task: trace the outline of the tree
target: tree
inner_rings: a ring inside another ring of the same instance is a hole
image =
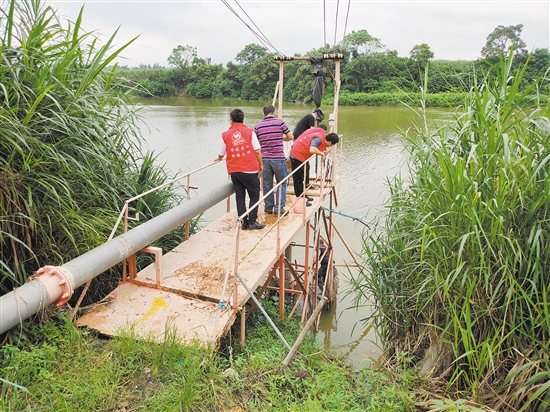
[[[415,45],[410,52],[410,56],[411,60],[415,61],[418,65],[422,67],[426,67],[434,56],[434,53],[431,51],[429,46],[425,43],[419,45]]]
[[[235,59],[238,63],[249,66],[253,64],[256,60],[264,56],[269,51],[264,47],[253,43],[245,46],[243,50],[238,53]]]
[[[513,48],[515,54],[526,53],[526,44],[520,37],[523,26],[522,24],[506,26],[498,25],[487,38],[486,45],[482,48],[481,53],[482,57],[487,58],[498,58],[500,54],[507,55],[509,51]]]
[[[167,60],[169,64],[178,67],[182,69],[186,69],[191,65],[198,65],[201,59],[198,58],[197,50],[196,47],[190,46],[189,45],[183,46],[179,45],[175,48],[174,48]]]
[[[357,31],[353,31],[349,34],[344,37],[343,43],[344,47],[349,50],[353,58],[357,57],[361,54],[367,54],[375,52],[385,48],[386,46],[381,43],[380,39],[373,37],[364,29]]]

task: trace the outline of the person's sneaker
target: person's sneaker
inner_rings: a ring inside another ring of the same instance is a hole
[[[284,208],[280,210],[280,214],[282,215],[286,213],[287,212]],[[278,211],[274,211],[274,214],[279,214]]]
[[[306,207],[308,207],[312,206],[312,203],[310,202],[306,202]]]
[[[247,230],[257,230],[265,228],[265,224],[261,224],[257,222],[253,222],[255,223],[249,223],[248,226]]]
[[[248,230],[249,228],[249,222],[247,221],[243,221],[242,226],[242,230]]]
[[[267,214],[274,214],[274,212],[272,208],[265,208],[264,211]]]
[[[309,201],[313,201],[313,197],[307,196],[305,196],[308,202]]]

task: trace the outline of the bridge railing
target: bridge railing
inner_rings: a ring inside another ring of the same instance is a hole
[[[125,201],[122,207],[115,224],[109,236],[107,242],[113,238],[123,221],[123,231],[125,234],[128,230],[128,225],[129,221],[139,221],[139,212],[133,217],[129,217],[130,206],[132,203],[148,195],[173,184],[186,178],[186,191],[187,201],[190,197],[191,189],[197,189],[197,187],[191,185],[191,176],[218,163],[218,161],[214,161],[177,177],[160,185],[150,189]],[[155,254],[156,280],[156,285],[159,287],[163,280],[162,263],[162,250],[156,247],[148,246],[141,250],[144,252]],[[125,259],[122,265],[122,283],[128,279],[128,271],[129,273],[129,278],[135,278],[137,274],[136,259],[135,254],[128,258],[128,269]],[[72,319],[76,315],[81,303],[89,288],[91,281],[90,279],[84,287],[82,292],[72,312]],[[185,239],[189,239],[189,222],[185,222]]]
[[[304,184],[304,192],[298,197],[293,197],[290,206],[284,214],[281,214],[281,195],[283,183],[288,185],[289,180],[301,169],[305,169],[307,162],[303,162],[300,166],[287,175],[284,179],[279,182],[268,192],[263,194],[255,204],[250,206],[243,215],[239,216],[236,228],[233,242],[219,302],[219,307],[232,306],[233,310],[237,312],[239,303],[238,298],[238,283],[242,283],[245,289],[249,290],[247,285],[238,277],[239,266],[252,252],[272,231],[276,231],[275,242],[275,249],[278,257],[281,253],[281,223],[284,216],[290,212],[294,207],[297,202],[303,202],[302,214],[304,226],[306,223],[306,195],[308,187]],[[243,220],[250,214],[253,208],[259,207],[268,196],[277,193],[278,210],[277,219],[272,226],[262,230],[261,235],[254,246],[244,255],[239,257],[240,246],[239,248]],[[326,183],[331,181],[331,175],[332,169],[331,165],[325,167],[325,160],[320,164],[320,171],[315,180],[316,181],[320,180],[320,198],[324,200]],[[230,304],[226,298],[227,285],[230,278],[233,278],[233,290]],[[307,283],[308,264],[307,260],[305,270],[306,276],[305,283]]]

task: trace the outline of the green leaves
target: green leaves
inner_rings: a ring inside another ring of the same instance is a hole
[[[550,181],[547,177],[550,148],[549,107],[524,109],[530,88],[536,88],[540,78],[525,89],[520,88],[529,60],[515,70],[511,51],[508,58],[491,67],[492,72],[467,97],[463,110],[456,113],[454,121],[433,130],[428,129],[425,122],[408,135],[411,146],[409,180],[398,178],[390,185],[392,196],[385,219],[386,224],[364,241],[365,281],[356,279],[357,292],[364,298],[374,295],[378,304],[372,318],[377,320],[380,334],[388,345],[406,349],[420,359],[426,354],[422,347],[439,340],[451,346],[455,361],[444,377],[449,391],[471,396],[482,403],[497,405],[499,396],[508,406],[518,410],[545,410],[549,406],[547,395],[539,391],[545,378],[541,377],[539,363],[547,364],[548,343],[550,339],[550,320],[548,306],[548,288],[550,268],[550,251],[547,246],[550,230]]]
[[[135,109],[124,98],[128,89],[108,67],[134,39],[113,51],[112,47],[118,29],[101,47],[93,34],[81,31],[83,9],[74,23],[63,28],[52,8],[37,0],[21,1],[12,0],[9,7],[1,10],[0,24],[4,25],[0,59],[0,230],[0,287],[4,292],[22,284],[33,271],[45,264],[61,264],[105,241],[111,231],[119,209],[126,199],[157,185],[165,176],[149,156],[141,151],[141,134]],[[147,217],[165,210],[173,199],[165,192],[153,198],[143,200],[141,207],[148,210]],[[145,182],[137,177],[143,174],[140,164],[143,158],[148,171]],[[12,21],[19,22],[16,30]]]

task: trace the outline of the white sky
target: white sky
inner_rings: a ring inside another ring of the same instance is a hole
[[[524,25],[521,37],[529,49],[550,47],[550,0],[534,0],[499,1],[491,0],[463,1],[446,0],[430,1],[406,0],[397,1],[341,0],[238,0],[226,0],[244,21],[257,32],[255,23],[275,48],[285,55],[302,54],[323,45],[324,41],[330,44],[341,41],[344,33],[366,29],[371,36],[379,38],[390,50],[397,50],[399,56],[407,57],[415,44],[427,43],[435,54],[434,59],[473,60],[479,57],[488,35],[499,25]],[[120,64],[135,67],[141,63],[168,66],[167,58],[177,45],[190,45],[196,47],[200,58],[212,58],[212,63],[235,61],[235,57],[247,44],[260,42],[241,20],[228,9],[222,0],[145,0],[88,0],[47,0],[48,4],[59,10],[60,17],[75,20],[80,8],[84,5],[83,28],[87,31],[95,31],[106,41],[119,26],[116,43],[119,47],[134,36],[140,36],[122,55],[125,59],[119,60]],[[348,3],[350,8],[347,16]]]

